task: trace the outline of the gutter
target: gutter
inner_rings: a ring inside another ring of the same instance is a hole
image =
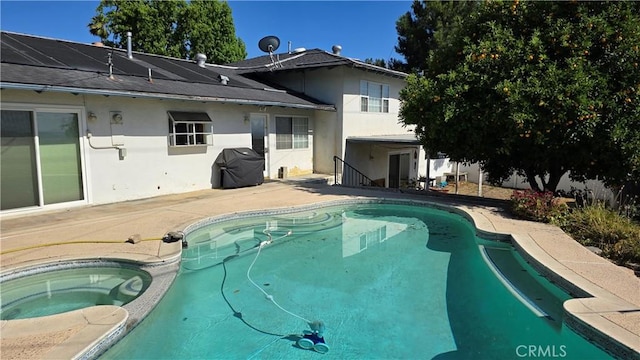
[[[333,105],[310,105],[287,103],[283,102],[240,99],[200,96],[194,96],[152,93],[117,90],[90,89],[48,85],[43,85],[23,84],[0,82],[0,89],[27,90],[32,90],[40,93],[46,91],[58,92],[78,94],[112,96],[133,97],[151,99],[176,100],[180,100],[206,102],[225,103],[244,105],[269,106],[276,106],[290,108],[331,111],[337,111]]]

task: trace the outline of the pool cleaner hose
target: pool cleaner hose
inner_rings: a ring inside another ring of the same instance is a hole
[[[298,346],[304,349],[312,349],[320,353],[324,353],[328,352],[329,348],[325,342],[323,337],[324,329],[324,323],[321,321],[311,321],[284,308],[279,304],[276,301],[272,295],[268,293],[261,287],[251,279],[250,273],[261,253],[262,248],[272,243],[273,240],[270,233],[266,232],[264,233],[268,235],[268,239],[259,243],[256,255],[251,264],[247,270],[247,279],[259,290],[265,295],[266,299],[270,300],[274,305],[284,312],[297,318],[305,322],[310,327],[311,331],[307,330],[303,331],[303,337],[297,341]],[[279,238],[280,239],[292,234],[290,230],[288,233]]]

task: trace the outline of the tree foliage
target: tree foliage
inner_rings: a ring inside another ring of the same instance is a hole
[[[619,185],[640,175],[640,2],[542,2],[509,1],[472,2],[464,18],[459,18],[454,6],[447,3],[427,2],[424,7],[434,6],[441,10],[440,16],[429,21],[433,30],[432,43],[423,63],[424,76],[412,75],[408,77],[408,86],[399,94],[402,101],[400,116],[403,123],[416,125],[416,131],[428,153],[445,152],[455,161],[480,163],[492,182],[502,182],[515,172],[526,177],[533,189],[555,191],[561,177],[568,172],[573,180],[600,179],[610,185]]]
[[[395,58],[391,58],[387,61],[383,59],[379,58],[375,59],[371,58],[366,58],[364,61],[365,63],[374,65],[396,71],[406,72],[407,70],[406,64],[400,60]]]
[[[370,64],[381,67],[386,68],[387,64],[387,62],[383,59],[379,58],[375,59],[371,58],[366,58],[364,61],[365,63]]]
[[[427,64],[426,60],[429,56],[429,52],[436,47],[435,28],[439,27],[439,35],[451,31],[464,24],[464,21],[477,4],[472,1],[424,1],[414,0],[411,6],[411,10],[400,17],[396,22],[396,30],[398,34],[398,44],[395,48],[396,52],[404,56],[406,61],[405,68],[406,72],[420,72],[426,70]]]
[[[188,2],[184,0],[101,0],[96,10],[96,14],[88,25],[90,33],[101,38],[105,45],[122,48],[127,46],[126,32],[132,32],[132,48],[138,51],[174,57],[193,59],[198,52],[206,54],[209,62],[222,64],[243,60],[247,55],[244,42],[236,36],[230,7],[226,2],[214,0],[192,0]]]

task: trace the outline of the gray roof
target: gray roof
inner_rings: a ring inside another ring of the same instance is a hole
[[[367,63],[356,59],[350,58],[335,54],[319,49],[312,49],[299,52],[266,55],[233,63],[227,65],[236,69],[243,73],[256,73],[265,72],[286,71],[324,67],[346,66],[349,67],[377,73],[382,75],[405,79],[407,77],[406,73],[388,69]]]
[[[335,110],[334,106],[295,92],[277,88],[249,78],[236,69],[225,66],[206,64],[204,68],[192,61],[135,52],[130,60],[124,50],[1,31],[0,67],[0,88],[24,89],[39,91],[57,91],[64,92],[190,100],[325,110]],[[229,79],[226,85],[221,82],[221,76]]]

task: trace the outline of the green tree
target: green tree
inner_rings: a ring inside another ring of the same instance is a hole
[[[96,10],[96,14],[88,25],[90,31],[93,35],[100,36],[105,45],[123,48],[127,46],[126,32],[132,32],[132,46],[136,51],[181,58],[193,58],[198,51],[207,54],[209,62],[224,63],[242,60],[246,57],[246,50],[243,41],[236,37],[230,8],[226,2],[196,0],[187,2],[183,0],[101,0]],[[112,35],[112,39],[107,39]]]
[[[640,6],[639,2],[533,2],[516,0],[509,2],[497,1],[477,3],[464,19],[451,22],[438,22],[433,31],[434,42],[421,68],[426,69],[425,76],[411,75],[406,88],[401,91],[401,120],[406,124],[416,125],[416,131],[426,150],[432,153],[443,151],[456,161],[479,163],[493,183],[505,180],[514,172],[526,177],[532,189],[555,191],[561,177],[568,172],[574,181],[597,177],[613,187],[640,176]],[[455,14],[444,13],[444,17],[455,18]]]
[[[437,26],[441,35],[445,32],[454,30],[461,25],[478,3],[474,1],[424,1],[414,0],[409,11],[400,17],[396,22],[396,30],[398,34],[398,44],[395,48],[396,52],[404,56],[406,62],[404,70],[418,72],[426,70],[427,64],[426,60],[429,56],[430,51],[436,47],[435,30]],[[439,43],[446,47],[450,44]]]
[[[227,2],[204,0],[191,0],[184,12],[180,15],[176,30],[184,46],[181,50],[183,57],[194,58],[197,53],[204,53],[216,63],[221,64],[235,62],[243,59],[247,56],[245,44],[240,38],[236,37],[231,10]]]
[[[366,58],[364,61],[365,63],[370,64],[381,67],[386,68],[387,65],[385,60],[380,58],[374,60],[373,58]]]
[[[376,59],[370,58],[366,58],[363,62],[374,65],[393,70],[397,71],[406,72],[407,70],[406,64],[400,60],[395,58],[391,58],[387,61],[380,58]]]

